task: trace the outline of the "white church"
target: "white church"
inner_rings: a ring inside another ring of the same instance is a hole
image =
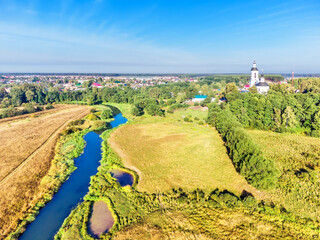
[[[265,82],[264,75],[262,72],[260,80],[259,78],[259,74],[258,70],[256,66],[256,62],[254,59],[253,65],[251,69],[251,73],[250,86],[251,87],[255,85],[257,89],[258,93],[267,93],[269,89],[269,87],[268,83]]]

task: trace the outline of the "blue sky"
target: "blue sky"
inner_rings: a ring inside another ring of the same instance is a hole
[[[289,73],[293,71],[299,73],[320,73],[320,0],[256,0],[252,1],[218,0],[163,0],[159,1],[145,0],[41,0],[0,0],[0,72],[59,72],[144,73],[249,73],[252,62],[256,58],[258,68],[268,73]]]

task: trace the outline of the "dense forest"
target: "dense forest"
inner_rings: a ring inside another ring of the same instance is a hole
[[[299,93],[295,93],[291,85],[277,84],[272,85],[270,90],[267,95],[264,95],[251,92],[244,94],[237,91],[230,91],[226,93],[227,104],[220,106],[220,108],[225,108],[229,109],[241,124],[245,127],[283,132],[298,132],[317,137],[320,137],[320,79],[306,79],[303,81],[299,79]],[[211,105],[209,112],[209,122],[215,118],[215,110],[217,106]]]

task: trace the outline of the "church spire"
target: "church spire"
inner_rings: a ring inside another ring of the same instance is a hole
[[[257,83],[259,82],[259,74],[258,70],[256,66],[256,62],[254,59],[253,65],[251,69],[251,73],[250,86],[251,87]]]
[[[265,81],[263,69],[262,68],[261,79],[260,77],[260,82],[264,82]]]

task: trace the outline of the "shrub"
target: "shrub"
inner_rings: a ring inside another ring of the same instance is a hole
[[[173,114],[175,112],[171,109],[169,109],[168,108],[167,113]]]
[[[135,116],[140,116],[144,114],[144,112],[142,108],[135,106],[132,108],[132,114]]]
[[[54,108],[52,104],[50,103],[49,102],[46,106],[46,110],[53,109]]]
[[[33,104],[29,103],[27,103],[24,108],[24,111],[27,113],[34,113],[35,112],[35,108],[34,108]]]
[[[75,120],[70,123],[71,126],[81,125],[86,121],[83,119],[77,119],[79,120]]]
[[[316,137],[320,138],[320,130],[313,130],[312,129],[311,134],[312,137]]]
[[[101,115],[101,119],[107,119],[112,117],[113,116],[112,111],[108,106],[106,109],[102,111]]]
[[[204,122],[203,121],[199,121],[198,124],[200,125],[204,125]]]
[[[12,107],[7,108],[3,110],[2,111],[1,116],[2,114],[2,118],[11,117],[15,116],[17,113],[17,112],[16,108],[11,106]]]
[[[93,129],[102,129],[107,127],[107,123],[105,121],[101,120],[96,120],[98,121],[94,121],[91,126],[92,126]]]
[[[43,111],[43,107],[41,106],[36,105],[35,107],[35,111]]]
[[[88,114],[85,118],[89,120],[99,120],[99,117],[96,115],[92,113]]]

